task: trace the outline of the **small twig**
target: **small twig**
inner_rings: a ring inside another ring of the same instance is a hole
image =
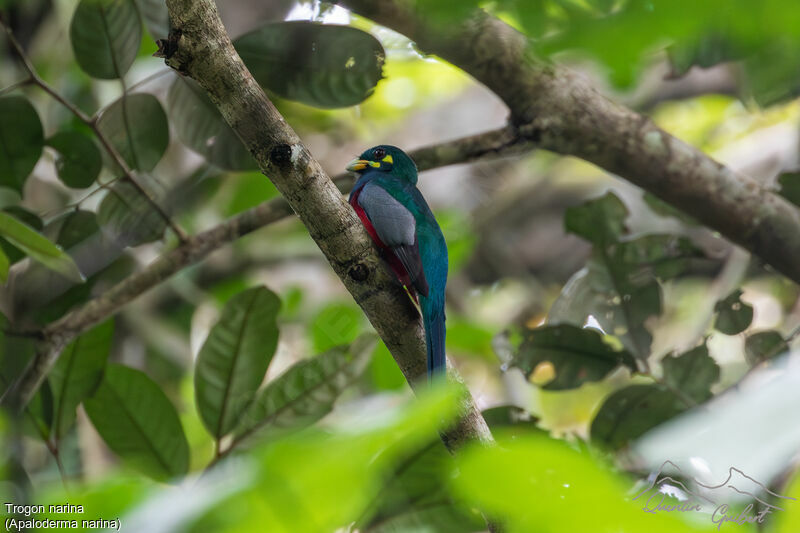
[[[134,176],[133,172],[116,149],[101,131],[98,125],[97,117],[90,117],[61,95],[39,76],[27,55],[9,27],[0,18],[0,22],[14,50],[21,60],[29,76],[29,83],[37,86],[66,108],[82,122],[91,128],[105,150],[122,171],[124,176],[134,187],[152,206],[176,235],[181,243],[187,242],[188,236],[171,218],[152,196],[138,181]]]
[[[10,85],[0,90],[0,96],[13,91],[19,88],[33,83],[32,79],[29,76],[27,79],[21,80]]]

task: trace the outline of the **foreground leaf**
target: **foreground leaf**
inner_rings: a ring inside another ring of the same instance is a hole
[[[362,374],[373,352],[376,341],[375,335],[364,335],[348,347],[338,347],[313,358],[296,364],[271,382],[259,394],[248,410],[242,415],[241,420],[234,433],[236,441],[240,441],[262,427],[271,435],[309,425],[330,412],[339,396]]]
[[[170,121],[174,126],[179,139],[192,150],[203,156],[212,164],[223,169],[240,171],[257,169],[257,164],[245,146],[225,121],[217,108],[210,100],[204,90],[189,78],[177,76],[170,87],[167,99],[167,104]]]
[[[303,21],[292,21],[268,24],[238,38],[234,42],[237,51],[259,84],[281,97],[318,107],[327,108],[347,107],[358,104],[368,97],[381,77],[385,53],[379,41],[371,35],[363,31],[349,26],[329,25]]]
[[[194,380],[196,402],[201,419],[210,433],[218,439],[230,432],[238,421],[242,413],[251,403],[256,391],[262,382],[276,349],[279,331],[276,320],[280,307],[280,298],[264,286],[243,291],[229,300],[222,312],[222,318],[211,330],[197,357]]]
[[[107,367],[104,378],[94,395],[83,403],[92,423],[108,446],[128,464],[156,480],[165,480],[183,475],[187,472],[189,463],[189,446],[176,410],[158,385],[142,372],[128,367],[114,364]]]
[[[6,213],[0,211],[0,235],[33,259],[41,263],[48,268],[57,272],[78,283],[84,280],[83,276],[71,257],[43,236]]]
[[[142,37],[142,29],[134,0],[82,0],[75,11],[70,27],[70,38],[76,59],[81,68],[92,77],[103,79],[121,78],[129,69],[136,57]]]
[[[145,171],[151,171],[161,159],[169,143],[169,129],[166,115],[160,103],[152,94],[136,93],[123,96],[111,104],[102,114],[98,122],[98,127],[114,146],[131,169]],[[112,162],[111,167],[117,168]]]
[[[65,348],[49,376],[54,399],[53,433],[56,439],[63,437],[72,425],[75,419],[77,406],[95,391],[101,380],[111,346],[113,331],[113,321],[108,321],[93,328],[79,337]]]
[[[59,155],[56,159],[55,164],[58,175],[61,181],[66,185],[73,188],[85,188],[90,186],[97,178],[102,168],[102,158],[99,150],[92,140],[81,133],[69,131],[64,131],[56,134],[47,140],[47,144],[57,151]]]
[[[0,98],[0,185],[14,189],[21,192],[26,180],[41,156],[44,143],[42,124],[35,109],[27,99],[21,96],[6,96]]]
[[[595,330],[565,324],[524,330],[522,342],[511,364],[523,370],[526,377],[531,375],[538,365],[548,362],[555,367],[555,377],[542,388],[549,390],[562,390],[576,388],[587,382],[601,380],[613,370],[622,365],[636,371],[636,363],[632,355],[625,350],[617,351],[603,341],[602,336]]]

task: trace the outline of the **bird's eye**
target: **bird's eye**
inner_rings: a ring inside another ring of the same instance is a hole
[[[376,148],[373,152],[373,157],[377,160],[381,160],[385,157],[386,153],[385,149],[381,148]]]

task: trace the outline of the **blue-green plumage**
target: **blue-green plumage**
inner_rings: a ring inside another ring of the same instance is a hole
[[[424,198],[417,188],[417,168],[411,159],[398,147],[382,145],[367,150],[347,168],[358,173],[359,178],[350,196],[351,204],[397,277],[413,295],[418,296],[425,329],[428,358],[428,376],[445,371],[445,313],[444,309],[448,264],[446,243],[440,228]]]

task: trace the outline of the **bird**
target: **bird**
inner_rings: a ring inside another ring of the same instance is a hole
[[[440,227],[426,201],[416,186],[418,179],[418,169],[413,160],[399,147],[388,145],[378,145],[367,150],[347,165],[346,169],[359,176],[349,196],[349,202],[396,277],[419,306],[422,315],[427,347],[427,373],[429,381],[446,372],[445,339],[445,292],[448,270],[448,255],[446,242]]]

